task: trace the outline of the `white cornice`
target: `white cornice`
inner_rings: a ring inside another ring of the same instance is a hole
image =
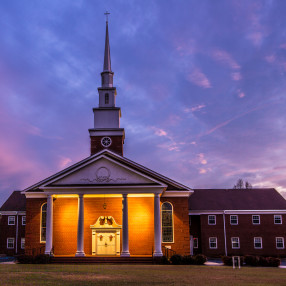
[[[47,198],[47,194],[46,194],[43,192],[22,192],[26,197],[27,198]]]
[[[223,211],[203,210],[189,210],[189,215],[196,215],[215,214],[286,214],[286,210],[227,210]]]
[[[162,197],[188,197],[195,191],[165,191],[162,195]]]
[[[26,211],[0,211],[0,214],[3,215],[26,215]]]

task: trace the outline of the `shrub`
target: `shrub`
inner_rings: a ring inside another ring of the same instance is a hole
[[[244,261],[246,265],[253,266],[257,266],[259,263],[259,258],[260,257],[251,255],[247,255],[244,257]]]
[[[207,257],[205,255],[201,254],[197,254],[194,258],[194,264],[198,265],[202,265],[207,261]]]
[[[224,262],[224,265],[228,266],[232,266],[233,265],[232,262],[232,257],[230,256],[222,256],[222,259],[221,257],[223,264]]]
[[[281,262],[282,261],[278,258],[270,257],[268,257],[268,266],[273,267],[279,267]]]
[[[185,255],[187,256],[183,256],[182,259],[182,264],[191,265],[195,264],[195,257],[190,255]]]
[[[269,258],[267,258],[260,256],[259,259],[258,265],[261,266],[265,267],[269,266]]]
[[[50,263],[50,256],[46,254],[39,254],[35,257],[34,262],[34,263],[39,264],[46,264]]]
[[[17,258],[18,263],[23,264],[29,264],[33,263],[34,259],[33,256],[29,255],[22,254],[24,255],[19,255]]]
[[[170,259],[170,261],[173,263],[171,264],[178,265],[182,264],[183,261],[181,260],[183,260],[181,255],[177,254],[173,255]]]

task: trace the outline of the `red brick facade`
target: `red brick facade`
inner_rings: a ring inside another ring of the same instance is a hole
[[[92,155],[101,151],[105,149],[107,149],[116,153],[122,156],[123,156],[123,145],[124,141],[123,136],[108,136],[112,141],[111,145],[107,148],[103,147],[101,143],[101,139],[107,136],[90,136],[91,142],[91,155]]]
[[[227,250],[227,255],[249,255],[276,256],[285,257],[286,253],[285,249],[276,249],[276,237],[282,237],[286,240],[286,230],[285,226],[286,220],[286,215],[282,214],[282,224],[274,224],[274,214],[260,214],[260,224],[254,225],[252,222],[252,214],[237,214],[238,220],[238,225],[230,225],[230,214],[225,214],[225,227]],[[208,214],[198,216],[198,215],[191,216],[190,234],[198,238],[198,249],[194,249],[195,252],[201,252],[208,256],[218,256],[225,255],[224,223],[222,214],[216,214],[216,225],[208,225]],[[262,249],[254,249],[254,237],[262,237]],[[209,237],[217,237],[217,249],[211,249],[209,245]],[[238,237],[240,244],[239,249],[233,249],[231,241],[232,237]]]
[[[2,215],[1,219],[0,220],[0,229],[1,233],[0,240],[0,254],[5,254],[9,256],[17,255],[22,254],[24,253],[24,249],[21,246],[21,239],[25,239],[25,224],[21,223],[24,221],[23,220],[22,218],[27,215],[8,214],[10,215]],[[14,243],[13,248],[8,248],[7,241],[8,237],[14,239]],[[14,217],[15,221],[15,225],[8,225],[8,217],[10,216]]]
[[[162,243],[163,246],[171,246],[171,249],[175,250],[179,254],[186,255],[190,254],[190,240],[189,227],[188,204],[188,198],[184,197],[185,198],[161,198],[161,203],[166,202],[170,202],[173,206],[173,211],[174,233],[174,243]]]

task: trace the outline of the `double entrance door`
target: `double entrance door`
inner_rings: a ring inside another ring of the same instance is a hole
[[[101,232],[97,233],[97,255],[116,255],[116,233],[114,232]]]

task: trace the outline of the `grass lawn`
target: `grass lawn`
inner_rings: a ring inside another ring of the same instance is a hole
[[[68,265],[56,264],[40,265],[0,264],[0,286],[9,285],[78,285],[151,285],[248,285],[286,285],[286,269],[272,268],[256,268],[246,267],[234,270],[230,267],[218,266],[192,266],[182,265],[178,266],[168,265],[126,265],[107,264],[99,265],[95,264],[91,265]]]

